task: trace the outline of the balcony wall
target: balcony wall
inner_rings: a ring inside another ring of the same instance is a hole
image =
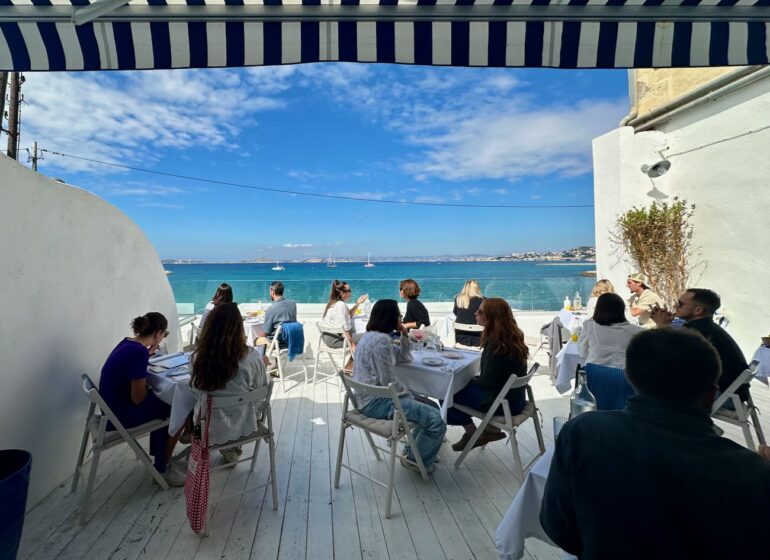
[[[33,459],[28,507],[32,506],[72,473],[88,406],[81,388],[80,375],[85,372],[98,382],[101,365],[115,344],[130,333],[131,318],[154,309],[167,316],[171,325],[178,324],[174,298],[157,253],[141,230],[119,210],[89,192],[55,181],[0,155],[0,290],[4,300],[3,319],[0,323],[0,448],[22,448],[31,451]],[[173,329],[167,345],[175,350],[179,343],[179,334]]]

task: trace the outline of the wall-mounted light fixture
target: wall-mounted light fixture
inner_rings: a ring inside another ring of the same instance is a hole
[[[659,177],[667,173],[671,167],[671,162],[665,159],[657,162],[652,165],[643,165],[640,170],[647,175],[651,179]]]

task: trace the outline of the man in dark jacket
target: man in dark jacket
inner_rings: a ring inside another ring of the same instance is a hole
[[[714,322],[713,316],[722,304],[718,295],[712,290],[697,288],[691,288],[680,295],[675,307],[675,316],[685,321],[684,327],[698,332],[714,346],[720,359],[722,368],[722,374],[718,382],[719,390],[724,392],[748,366],[741,350],[732,337],[720,326]],[[657,326],[668,326],[672,321],[674,314],[655,308],[652,313],[652,318]],[[737,391],[738,395],[745,401],[749,398],[749,384],[744,384]]]
[[[699,334],[683,329],[656,329],[637,334],[628,346],[626,377],[637,392],[624,411],[600,411],[583,414],[567,423],[559,435],[544,494],[540,520],[545,531],[560,548],[583,559],[686,559],[767,558],[768,550],[765,535],[770,523],[770,461],[715,433],[709,414],[720,372],[720,361],[714,348]]]

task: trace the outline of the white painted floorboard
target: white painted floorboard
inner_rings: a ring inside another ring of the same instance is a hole
[[[487,559],[496,557],[494,531],[519,488],[509,447],[504,440],[470,453],[459,470],[452,467],[457,454],[448,446],[462,435],[460,428],[450,427],[434,474],[428,484],[396,463],[396,487],[390,519],[384,519],[385,489],[343,469],[339,490],[332,487],[338,443],[342,396],[334,380],[312,384],[287,381],[285,394],[275,384],[273,405],[279,496],[278,511],[272,509],[271,492],[266,486],[216,504],[210,523],[210,537],[200,538],[188,528],[182,489],[160,490],[126,447],[105,453],[99,470],[92,501],[92,518],[86,526],[78,526],[79,495],[70,495],[68,480],[27,514],[19,559],[43,560],[52,558],[134,560],[287,558],[358,560],[371,559]],[[267,446],[261,445],[256,471],[250,474],[247,463],[212,473],[211,497],[268,482],[269,467]],[[538,406],[542,411],[546,444],[553,444],[552,418],[568,413],[568,398],[554,391],[546,371],[532,381]],[[378,479],[387,480],[386,458],[377,462],[360,431],[349,429],[346,436],[345,461]],[[533,539],[527,540],[526,560],[554,560],[563,557],[559,550]],[[528,461],[538,449],[533,429],[529,424],[518,432],[523,460]],[[770,412],[770,389],[757,383],[752,392],[758,408]],[[722,424],[726,436],[744,444],[740,429]],[[767,413],[760,417],[766,434],[770,432]]]

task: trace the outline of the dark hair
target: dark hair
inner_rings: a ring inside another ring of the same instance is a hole
[[[597,324],[607,326],[620,323],[623,323],[627,321],[625,314],[625,303],[621,297],[614,293],[605,293],[598,296],[593,316],[593,319]]]
[[[284,284],[279,281],[275,281],[270,284],[270,287],[277,296],[282,296],[284,292]]]
[[[661,328],[643,331],[632,338],[626,352],[626,377],[637,392],[663,400],[685,404],[696,404],[698,399],[714,387],[721,374],[721,362],[715,349],[700,333],[686,329]]]
[[[693,302],[699,306],[705,308],[708,312],[712,314],[720,308],[721,304],[721,300],[717,293],[709,289],[697,288],[689,288],[685,291],[692,294]]]
[[[409,299],[416,299],[420,294],[420,289],[418,284],[415,280],[411,279],[405,279],[400,282],[400,291],[403,291],[405,297]]]
[[[246,344],[242,318],[237,305],[230,303],[215,306],[208,315],[199,338],[192,362],[192,373],[190,383],[193,387],[203,391],[214,391],[223,389],[226,385],[237,373],[239,361],[248,354],[248,348]]]
[[[495,354],[516,358],[521,361],[526,361],[529,355],[529,350],[524,340],[524,335],[514,319],[510,305],[503,298],[485,298],[482,304],[484,317],[486,321],[481,337],[481,346],[490,350]]]
[[[329,300],[325,308],[324,313],[324,317],[330,308],[338,301],[342,301],[343,294],[350,290],[349,286],[346,282],[335,279],[332,283],[330,295]]]
[[[160,312],[149,312],[143,316],[134,318],[131,324],[135,336],[149,336],[161,331],[166,331],[168,326],[168,321]]]
[[[399,319],[401,314],[396,300],[390,299],[381,299],[376,302],[372,308],[370,317],[366,327],[366,332],[373,331],[384,333],[391,333],[397,328]]]
[[[226,283],[222,283],[217,289],[211,301],[215,306],[224,303],[231,303],[233,300],[233,294],[232,289],[230,285]]]

